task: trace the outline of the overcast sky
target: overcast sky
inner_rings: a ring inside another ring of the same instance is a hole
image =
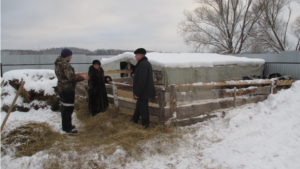
[[[183,39],[177,32],[177,27],[180,21],[184,19],[183,10],[191,11],[198,5],[192,0],[46,0],[1,0],[1,45],[2,49],[28,49],[35,50],[56,47],[74,47],[83,48],[91,50],[102,49],[115,49],[134,50],[142,46],[148,50],[168,52],[190,52],[193,50],[184,43]],[[300,15],[298,3],[293,11],[293,17]]]

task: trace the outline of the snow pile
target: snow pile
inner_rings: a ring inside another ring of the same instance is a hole
[[[38,92],[42,90],[43,92],[44,90],[45,95],[51,95],[55,94],[53,88],[57,83],[57,79],[54,70],[42,69],[37,70],[35,69],[24,69],[22,70],[12,70],[5,73],[4,72],[3,79],[1,79],[5,82],[11,80],[25,81],[25,83],[24,88],[28,91],[32,90]]]
[[[290,89],[282,91],[275,95],[270,95],[266,101],[254,105],[248,106],[230,111],[225,117],[221,124],[211,127],[217,127],[216,132],[224,134],[220,138],[225,140],[208,148],[203,151],[204,156],[203,160],[208,162],[213,161],[221,165],[227,166],[231,168],[300,168],[300,152],[298,151],[300,148],[300,113],[299,109],[300,97],[300,81],[296,81]]]
[[[152,64],[155,65],[163,67],[212,67],[220,65],[239,65],[243,66],[248,65],[262,65],[266,62],[262,59],[254,59],[243,57],[237,57],[233,56],[216,54],[208,53],[160,53],[153,52],[145,54],[147,57]],[[108,58],[102,58],[101,62],[104,64],[112,62],[121,59],[125,60],[128,59],[134,59],[135,61],[135,55],[131,52],[126,52],[124,53],[114,57]]]
[[[300,110],[300,81],[296,81],[290,89],[280,91],[275,95],[269,95],[268,99],[259,103],[246,105],[242,107],[226,111],[224,118],[219,117],[206,122],[201,123],[188,127],[179,128],[185,133],[180,144],[174,152],[168,156],[149,156],[145,155],[145,160],[142,162],[134,162],[128,165],[128,168],[166,168],[170,167],[177,168],[224,168],[237,169],[242,168],[246,169],[259,168],[283,168],[296,169],[300,168]],[[171,148],[171,145],[166,145],[166,148]]]
[[[26,112],[30,110],[30,108],[35,108],[35,109],[47,107],[46,102],[50,100],[55,101],[57,97],[53,87],[55,87],[57,83],[57,79],[53,70],[48,70],[40,69],[42,70],[26,69],[22,70],[14,70],[4,73],[3,78],[1,100],[1,106],[3,110],[7,111],[13,100],[19,88],[21,81],[25,81],[24,89],[26,89],[22,93],[18,98],[16,102],[15,107],[12,111],[18,110]]]

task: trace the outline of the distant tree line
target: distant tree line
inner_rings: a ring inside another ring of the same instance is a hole
[[[53,48],[37,50],[15,50],[5,49],[1,50],[1,54],[4,55],[46,55],[48,54],[59,55],[61,51],[64,47],[59,47],[61,48]],[[98,49],[94,51],[91,51],[87,49],[78,48],[74,47],[68,47],[71,51],[72,49],[73,54],[77,54],[94,55],[117,55],[126,52],[132,52],[132,50],[128,50],[110,49]]]

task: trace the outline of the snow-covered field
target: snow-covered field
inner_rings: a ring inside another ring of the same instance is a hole
[[[181,137],[176,139],[176,145],[164,142],[163,137],[158,137],[145,143],[145,149],[139,161],[132,158],[126,158],[126,152],[120,146],[114,154],[105,158],[95,151],[91,152],[87,158],[91,158],[98,161],[102,161],[107,164],[108,168],[133,168],[140,169],[144,168],[157,169],[174,168],[179,169],[188,168],[192,169],[197,168],[207,168],[252,169],[256,168],[263,169],[300,169],[300,81],[296,81],[289,89],[283,90],[275,94],[269,95],[268,99],[260,103],[247,105],[233,109],[225,110],[225,116],[221,117],[222,112],[217,113],[219,116],[208,121],[185,127],[179,127],[178,130],[185,134]],[[4,128],[4,131],[9,131],[29,121],[46,122],[56,131],[61,132],[60,112],[52,112],[50,108],[35,110],[33,109],[26,113],[22,112],[12,112]],[[1,169],[30,168],[42,168],[41,162],[49,158],[46,151],[42,151],[30,157],[13,158],[13,154],[11,153],[1,157]],[[153,154],[151,150],[156,142],[162,142],[165,153]],[[121,158],[127,160],[123,166],[118,162]],[[1,124],[6,114],[5,112],[1,112]],[[80,125],[74,113],[75,125]],[[47,89],[49,82],[45,82],[42,86]],[[5,100],[5,102],[11,102],[14,97],[8,97],[12,100]],[[76,163],[71,160],[67,163]],[[26,82],[28,86],[34,85]],[[81,155],[75,153],[77,157]],[[66,165],[67,168],[72,165]]]

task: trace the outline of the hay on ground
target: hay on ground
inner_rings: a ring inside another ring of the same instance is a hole
[[[30,123],[19,127],[7,133],[2,133],[1,142],[2,140],[2,155],[10,151],[14,151],[16,157],[26,156],[30,156],[40,151],[46,150],[55,157],[71,150],[83,155],[88,153],[93,152],[99,148],[101,149],[101,154],[112,155],[121,146],[127,153],[126,157],[132,157],[136,159],[140,159],[142,154],[145,150],[144,143],[156,137],[163,136],[165,142],[172,143],[174,138],[178,138],[177,132],[174,132],[174,128],[170,127],[151,121],[149,129],[144,129],[142,125],[129,122],[134,110],[122,110],[116,113],[112,104],[107,110],[108,111],[92,116],[88,110],[88,104],[85,100],[85,98],[77,97],[75,104],[75,111],[79,120],[82,125],[78,127],[79,133],[69,135],[53,132],[47,124],[43,123]],[[149,153],[164,153],[164,145],[159,141],[155,141]],[[47,161],[45,161],[45,165],[50,165],[62,166],[64,159],[58,158],[54,158]],[[84,161],[82,161],[81,157],[76,157],[78,162],[74,162],[79,166],[82,166]],[[90,166],[94,166],[93,162],[86,164]],[[122,158],[124,165],[126,160]],[[51,151],[55,151],[57,154]]]
[[[1,148],[2,152],[4,156],[8,151],[8,150],[14,147],[15,155],[17,157],[27,156],[31,156],[36,153],[38,152],[52,147],[52,145],[56,142],[62,142],[65,138],[65,136],[57,132],[54,132],[48,124],[44,123],[30,123],[21,126],[7,133],[2,133],[1,136],[2,147]]]
[[[138,124],[129,121],[133,113],[133,110],[125,110],[116,113],[114,110],[113,105],[110,105],[110,108],[105,112],[97,114],[96,116],[92,116],[88,111],[88,103],[82,98],[77,98],[76,100],[75,109],[77,116],[84,124],[82,130],[79,134],[78,138],[81,145],[92,147],[97,147],[103,145],[108,145],[107,149],[107,153],[113,153],[118,145],[128,152],[128,154],[132,156],[137,157],[142,153],[142,149],[139,145],[144,142],[157,136],[161,134],[169,134],[170,141],[172,139],[174,134],[174,128],[163,125],[156,122],[151,121],[149,129],[144,129],[140,123]]]

